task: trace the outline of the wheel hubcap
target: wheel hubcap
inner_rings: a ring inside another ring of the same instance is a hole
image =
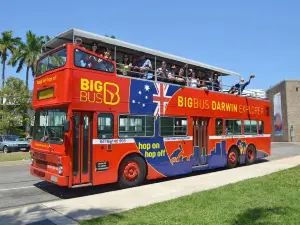
[[[249,149],[248,152],[248,158],[249,160],[253,160],[254,158],[254,151],[251,149]]]
[[[235,152],[230,152],[228,158],[229,158],[229,162],[232,164],[234,164],[236,161],[236,156]]]
[[[124,168],[123,172],[123,176],[126,180],[131,182],[135,180],[138,177],[139,173],[139,167],[137,163],[135,162],[128,162]]]

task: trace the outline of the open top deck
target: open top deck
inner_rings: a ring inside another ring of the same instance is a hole
[[[188,65],[188,67],[207,75],[207,77],[211,77],[213,74],[217,73],[220,78],[221,76],[221,84],[222,86],[221,91],[227,93],[232,86],[233,85],[224,85],[222,79],[223,76],[234,76],[238,79],[240,78],[240,74],[232,71],[209,65],[204,63],[170,54],[126,42],[108,37],[84,31],[77,29],[70,29],[58,35],[52,39],[43,46],[43,52],[46,53],[64,44],[69,43],[74,43],[74,41],[78,36],[83,40],[82,46],[88,49],[92,46],[92,43],[96,42],[100,46],[113,50],[113,61],[120,62],[120,58],[125,54],[129,54],[136,55],[141,53],[145,53],[152,62],[154,75],[157,69],[161,64],[162,61],[165,61],[169,64],[175,64],[181,67]],[[242,95],[261,99],[266,99],[265,91],[261,90],[255,90],[245,89]],[[117,63],[117,67],[122,64],[123,63]]]

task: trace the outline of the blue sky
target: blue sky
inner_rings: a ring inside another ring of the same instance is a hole
[[[300,79],[300,62],[299,58],[300,48],[300,1],[254,0],[250,1],[228,0],[187,0],[183,1],[175,0],[164,1],[160,0],[144,1],[131,0],[125,1],[99,1],[95,0],[83,1],[75,0],[71,1],[53,0],[48,3],[34,0],[26,1],[9,0],[1,2],[0,31],[13,30],[15,35],[23,37],[28,29],[39,35],[46,35],[53,36],[70,28],[76,28],[99,34],[114,34],[118,39],[184,57],[237,72],[247,79],[250,74],[254,73],[256,77],[248,88],[257,88],[266,89],[284,79]],[[14,75],[25,78],[25,69],[19,74],[15,74],[15,69],[7,67],[6,76]],[[31,78],[30,88],[34,82]]]

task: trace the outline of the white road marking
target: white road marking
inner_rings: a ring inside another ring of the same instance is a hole
[[[12,188],[4,189],[0,189],[0,192],[5,191],[15,190],[24,189],[33,188],[37,186],[23,186],[25,187]]]

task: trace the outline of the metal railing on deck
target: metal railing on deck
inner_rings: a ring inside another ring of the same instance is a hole
[[[262,99],[267,99],[266,94],[263,90],[257,90],[245,89],[242,91],[237,89],[234,91],[231,90],[234,85],[226,85],[219,81],[218,82],[214,82],[208,79],[200,80],[202,79],[196,78],[175,75],[171,77],[165,76],[160,76],[156,70],[151,69],[141,70],[137,67],[131,65],[131,64],[127,65],[119,63],[116,63],[117,67],[117,74],[120,75],[149,80],[155,81],[159,81],[172,84],[181,85],[188,87],[195,88],[203,90],[220,92],[225,93],[255,98]]]

